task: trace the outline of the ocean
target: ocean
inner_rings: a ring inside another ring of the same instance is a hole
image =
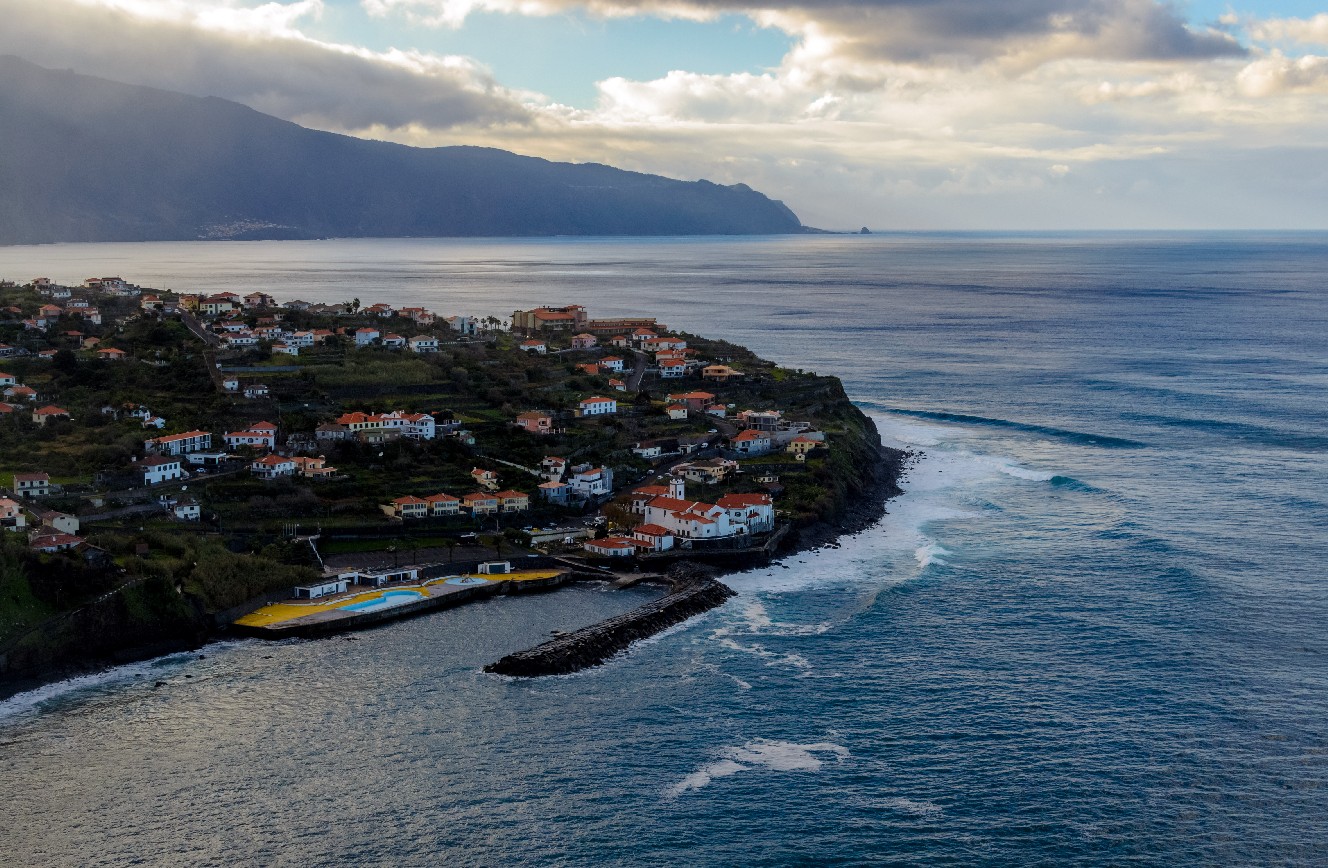
[[[252,243],[63,245],[0,249],[0,278],[72,281],[103,274],[175,290],[268,290],[283,299],[389,301],[499,317],[537,303],[585,303],[595,315],[652,314],[673,327],[737,341],[787,366],[838,375],[890,444],[919,453],[883,523],[832,546],[726,579],[740,594],[724,606],[645,642],[605,666],[570,677],[520,681],[482,674],[482,665],[549,635],[631,607],[650,595],[591,586],[463,608],[348,637],[282,644],[234,641],[44,688],[0,702],[0,860],[15,865],[689,865],[1324,865],[1328,844],[1328,235],[1124,234],[921,234],[723,239],[386,240]]]

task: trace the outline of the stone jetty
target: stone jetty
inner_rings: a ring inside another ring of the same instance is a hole
[[[736,593],[703,568],[689,564],[676,566],[670,575],[672,588],[668,594],[628,612],[582,629],[561,635],[535,647],[508,655],[485,667],[486,672],[510,676],[531,677],[572,673],[601,664],[630,645],[720,605]]]

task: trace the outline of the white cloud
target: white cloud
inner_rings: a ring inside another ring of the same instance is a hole
[[[320,42],[299,32],[299,21],[322,12],[321,0],[248,7],[198,0],[8,0],[4,24],[0,31],[0,53],[11,53],[48,66],[66,66],[116,80],[232,99],[269,113],[314,126],[350,129],[379,124],[392,128],[418,122],[440,130],[459,124],[512,123],[528,117],[520,95],[501,87],[488,72],[469,59],[394,50],[379,53],[355,46]]]
[[[1262,42],[1284,42],[1320,45],[1328,45],[1328,13],[1320,13],[1309,19],[1294,18],[1259,20],[1253,21],[1246,27],[1252,38]]]

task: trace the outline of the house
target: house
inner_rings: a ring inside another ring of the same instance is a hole
[[[623,380],[610,378],[608,382],[609,386],[617,391],[624,392],[627,390],[627,385]]]
[[[600,364],[591,362],[593,363],[585,363],[576,365],[576,368],[583,373],[584,373],[594,376],[600,375]]]
[[[243,447],[265,448],[270,450],[276,447],[277,427],[271,423],[259,422],[242,431],[234,432],[229,432],[223,435],[223,439],[227,446],[232,449]]]
[[[287,337],[285,342],[287,345],[303,349],[313,347],[316,341],[314,332],[306,330],[294,331]]]
[[[598,361],[601,368],[618,373],[623,372],[625,364],[624,358],[616,356],[607,356]]]
[[[728,459],[720,458],[712,458],[699,460],[675,466],[672,471],[687,480],[708,484],[718,484],[738,470],[739,466],[738,462]]]
[[[29,512],[39,526],[60,533],[77,534],[80,528],[80,521],[76,516],[54,510],[49,510],[30,507]]]
[[[571,490],[567,484],[560,481],[547,481],[538,486],[540,497],[548,502],[564,506],[570,500]]]
[[[150,453],[155,453],[169,455],[177,455],[190,452],[205,451],[211,449],[212,435],[208,432],[196,430],[179,434],[171,435],[145,440],[145,450]]]
[[[546,435],[555,433],[552,416],[546,413],[532,411],[519,414],[515,421],[516,426],[530,433],[538,435]]]
[[[284,354],[292,356],[298,356],[300,352],[300,347],[286,343],[276,343],[272,345],[271,350],[273,353]]]
[[[52,419],[57,418],[70,418],[68,411],[53,405],[48,405],[37,409],[32,412],[32,419],[34,423],[43,426]]]
[[[403,336],[393,333],[388,333],[381,336],[381,343],[385,348],[396,349],[400,349],[405,347],[407,342]]]
[[[261,308],[267,308],[276,306],[275,300],[272,296],[262,292],[253,292],[243,296],[243,306],[248,309]]]
[[[677,438],[662,438],[636,442],[632,448],[632,452],[638,456],[649,460],[668,454],[680,453],[679,442]]]
[[[206,297],[199,304],[199,311],[205,315],[216,316],[235,310],[237,304],[234,295],[227,293]]]
[[[745,527],[748,533],[758,533],[772,531],[775,525],[775,516],[771,495],[762,493],[728,494],[718,499],[717,505],[728,512],[730,525],[734,527]]]
[[[0,528],[11,531],[22,531],[26,526],[26,518],[21,505],[17,501],[4,497],[0,497]]]
[[[540,355],[547,354],[547,345],[543,340],[533,339],[523,341],[518,348],[526,352],[533,352]]]
[[[632,340],[638,344],[647,341],[656,339],[658,336],[654,330],[649,328],[642,327],[635,329],[632,333]]]
[[[409,319],[419,326],[428,326],[433,324],[436,320],[436,315],[427,309],[415,307],[406,307],[398,310],[396,315]]]
[[[787,452],[796,456],[804,456],[809,452],[825,444],[820,441],[810,437],[800,435],[789,442],[786,448]]]
[[[404,436],[413,439],[433,440],[437,432],[436,421],[432,415],[424,413],[408,413],[404,411],[392,411],[384,414],[368,414],[361,412],[355,412],[344,414],[337,419],[336,423],[347,428],[352,436],[370,442],[377,442],[394,437]]]
[[[735,452],[749,456],[766,455],[771,449],[772,440],[768,433],[755,429],[745,429],[730,439],[730,448]]]
[[[405,496],[394,499],[391,503],[392,514],[403,519],[418,519],[428,517],[429,505],[425,499],[413,496]]]
[[[187,521],[196,521],[200,520],[201,514],[200,506],[197,502],[190,498],[183,498],[175,503],[170,510],[177,519]]]
[[[572,336],[571,343],[571,349],[589,349],[595,347],[598,342],[596,337],[587,333],[583,333]]]
[[[712,405],[716,396],[710,393],[701,391],[690,391],[690,392],[671,394],[666,399],[671,403],[680,403],[686,406],[689,411],[696,413],[703,412],[707,406]]]
[[[243,389],[243,396],[247,399],[254,399],[265,398],[269,396],[269,389],[267,385],[256,383],[245,385]]]
[[[672,420],[687,420],[689,412],[687,406],[682,404],[673,404],[665,408],[667,415]]]
[[[354,337],[355,347],[364,347],[372,344],[380,338],[380,332],[376,329],[365,327],[356,330]]]
[[[449,327],[463,336],[472,336],[477,334],[478,330],[478,322],[476,318],[468,316],[449,316],[445,320]]]
[[[296,473],[299,477],[317,480],[328,479],[335,475],[337,469],[327,465],[325,457],[320,455],[316,457],[296,456],[292,458],[296,469]]]
[[[607,537],[602,539],[588,541],[583,544],[584,549],[591,554],[609,557],[615,557],[634,556],[637,551],[637,542],[631,538],[623,537]]]
[[[409,349],[414,352],[420,354],[438,353],[439,345],[437,338],[425,335],[418,335],[411,338],[409,342]]]
[[[454,516],[459,514],[461,502],[459,498],[444,493],[440,493],[424,498],[429,507],[429,515],[433,517]]]
[[[499,509],[499,500],[494,494],[484,493],[471,493],[462,497],[462,506],[476,516],[497,513]]]
[[[391,305],[384,303],[376,303],[363,309],[362,313],[381,318],[390,318],[396,315],[396,311]]]
[[[18,496],[26,498],[35,497],[43,497],[50,494],[52,488],[48,474],[44,472],[14,472],[13,477],[13,490]]]
[[[86,541],[77,536],[63,533],[48,533],[33,537],[30,542],[30,548],[45,553],[55,553],[75,549]]]
[[[612,493],[613,474],[610,469],[583,464],[573,468],[567,482],[574,495],[582,497],[595,497]]]
[[[720,418],[725,418],[727,414],[727,406],[723,404],[713,404],[705,408],[705,414]]]
[[[668,529],[656,524],[643,524],[633,528],[632,535],[638,546],[654,552],[665,551],[672,549],[674,545],[674,535]]]
[[[499,489],[498,476],[496,472],[479,468],[473,468],[470,474],[475,481],[482,487],[490,491],[495,491]]]
[[[351,430],[345,425],[334,423],[326,423],[318,426],[315,430],[315,438],[319,441],[340,441],[349,439],[351,435]]]
[[[567,459],[556,456],[545,456],[541,462],[541,476],[548,480],[554,481],[561,480],[566,471],[567,465]]]
[[[39,394],[33,389],[25,385],[20,385],[7,386],[3,392],[4,397],[19,400],[35,401]]]
[[[658,364],[659,374],[660,378],[680,378],[686,375],[686,363],[680,359],[672,358],[662,359]]]
[[[617,399],[595,396],[580,400],[577,415],[583,417],[588,416],[617,414]]]
[[[737,415],[737,421],[746,428],[764,431],[773,431],[778,430],[782,419],[782,411],[776,410],[755,411],[751,410],[742,410]]]
[[[500,511],[504,513],[513,512],[523,512],[529,510],[529,496],[522,492],[511,490],[497,492],[495,496],[499,502]]]
[[[155,485],[183,478],[184,474],[179,457],[156,456],[149,456],[136,463],[136,467],[142,475],[144,485]]]
[[[718,364],[714,364],[703,367],[701,373],[703,379],[709,379],[718,382],[726,382],[734,378],[745,376],[742,372],[736,370],[726,365]]]
[[[272,480],[294,476],[297,469],[293,459],[273,454],[269,454],[251,463],[250,468],[251,473],[260,479]]]
[[[163,417],[149,415],[142,418],[141,423],[141,427],[146,429],[151,428],[159,430],[164,429],[167,423]]]

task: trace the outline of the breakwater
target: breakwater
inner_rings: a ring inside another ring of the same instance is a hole
[[[532,648],[508,655],[485,667],[485,671],[496,674],[524,677],[569,674],[601,664],[630,645],[720,605],[736,593],[731,589],[711,576],[692,569],[686,577],[675,580],[673,589],[663,597],[645,604],[629,612],[560,636]]]

